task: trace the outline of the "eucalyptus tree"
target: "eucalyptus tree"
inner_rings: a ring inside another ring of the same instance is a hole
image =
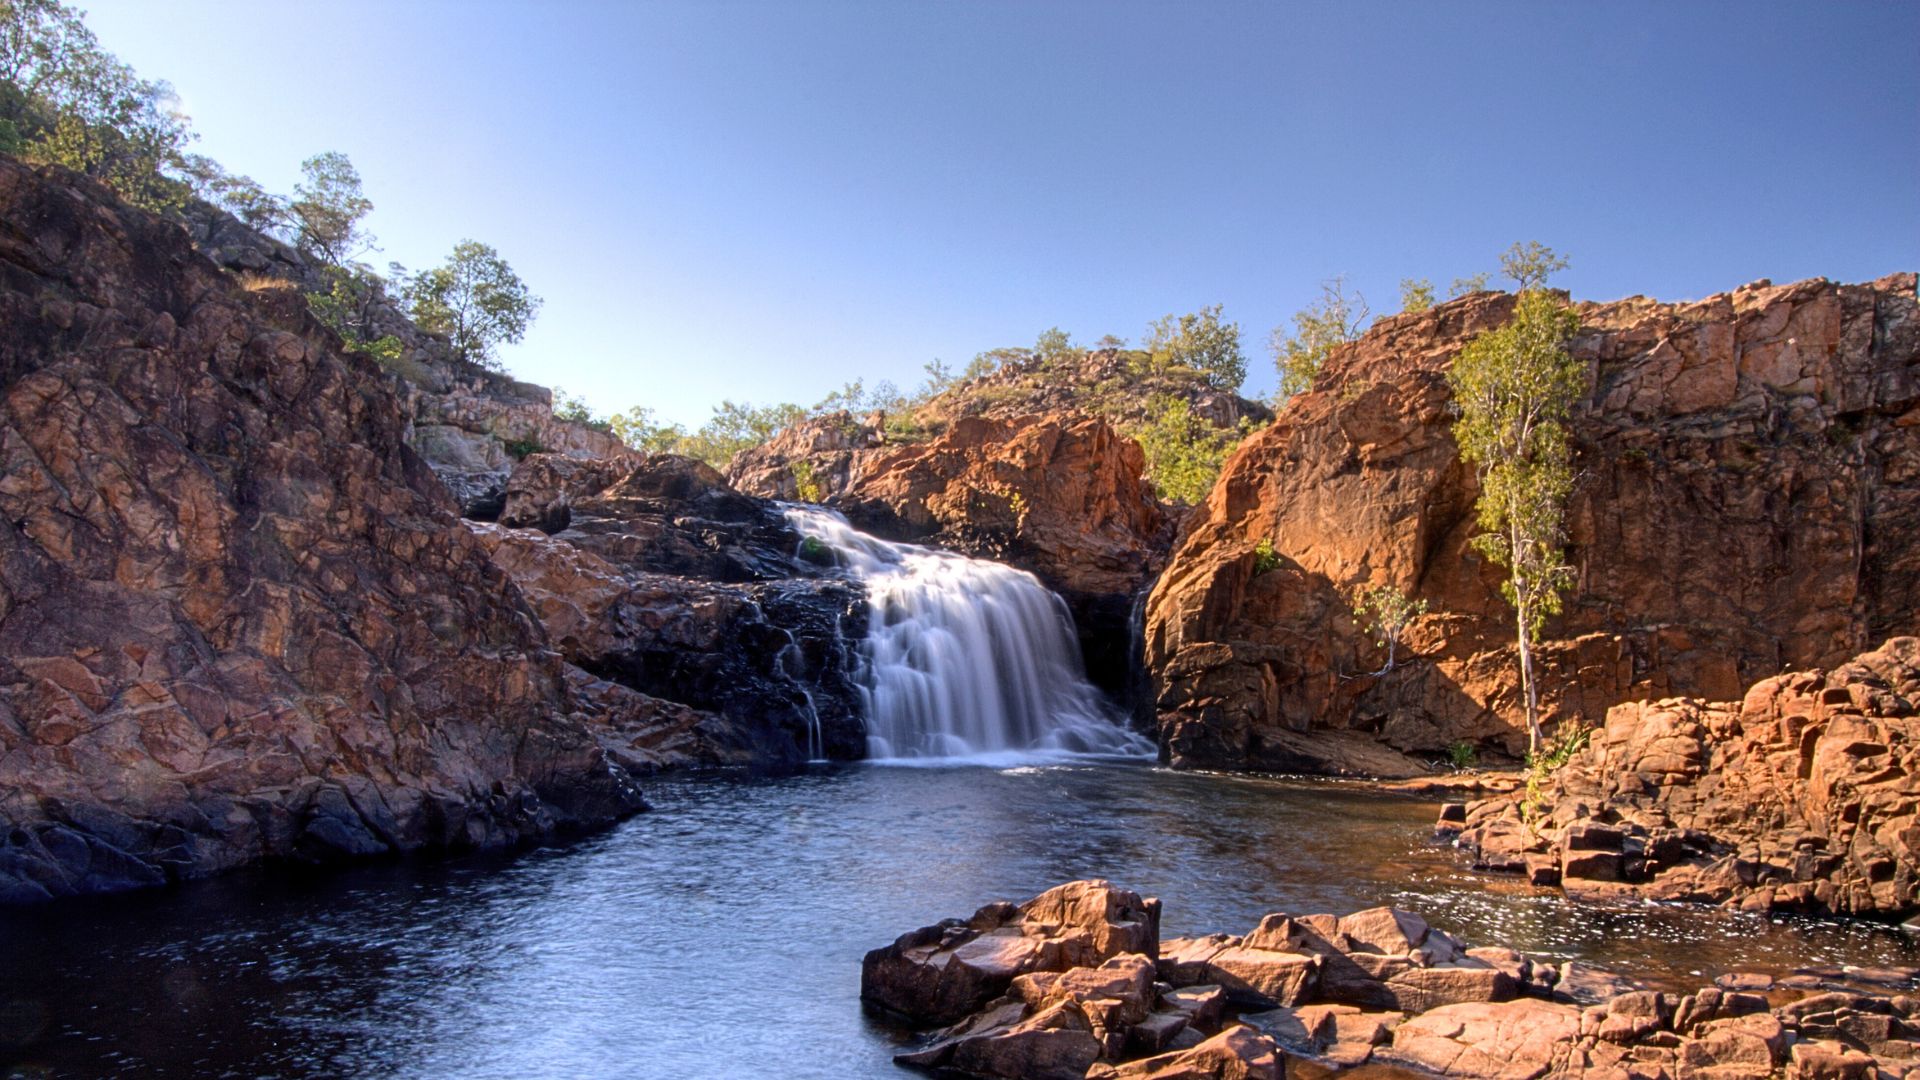
[[[1482,532],[1471,540],[1475,548],[1507,572],[1501,591],[1514,609],[1521,681],[1531,752],[1538,749],[1541,736],[1538,675],[1534,653],[1548,617],[1559,612],[1574,572],[1565,563],[1565,507],[1573,486],[1572,451],[1568,425],[1574,407],[1586,388],[1586,372],[1567,347],[1578,326],[1577,316],[1545,286],[1549,276],[1567,261],[1541,245],[1515,245],[1501,261],[1521,287],[1510,322],[1475,338],[1458,354],[1448,376],[1460,413],[1453,432],[1464,458],[1475,466],[1481,490],[1475,512]]]

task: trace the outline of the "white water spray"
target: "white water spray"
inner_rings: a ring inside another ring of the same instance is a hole
[[[891,760],[964,757],[1001,759],[1058,754],[1149,755],[1154,750],[1150,741],[1115,724],[1099,691],[1086,681],[1066,605],[1031,575],[997,563],[911,545],[886,542],[853,529],[839,514],[812,506],[788,506],[785,515],[799,533],[834,550],[840,563],[866,586],[870,610],[863,683],[870,758]]]

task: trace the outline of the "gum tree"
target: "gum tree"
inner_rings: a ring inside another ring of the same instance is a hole
[[[1561,611],[1563,592],[1572,584],[1572,570],[1564,562],[1566,503],[1573,487],[1572,452],[1567,425],[1575,404],[1585,390],[1586,370],[1569,352],[1568,343],[1578,327],[1577,316],[1544,287],[1548,276],[1567,262],[1538,243],[1525,248],[1517,243],[1501,261],[1521,287],[1511,322],[1474,339],[1458,355],[1448,376],[1460,414],[1453,431],[1463,457],[1475,466],[1480,485],[1476,520],[1483,531],[1471,541],[1476,549],[1508,572],[1501,591],[1514,609],[1522,686],[1531,752],[1538,749],[1541,737],[1538,684],[1533,653],[1548,617]]]

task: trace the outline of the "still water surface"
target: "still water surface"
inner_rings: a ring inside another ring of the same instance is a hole
[[[1411,909],[1471,941],[1586,959],[1682,985],[1734,968],[1781,970],[1809,964],[1916,962],[1912,945],[1897,932],[1663,908],[1600,912],[1465,870],[1450,850],[1427,844],[1434,807],[1349,785],[1177,774],[1133,764],[1053,767],[827,767],[785,778],[706,777],[651,783],[656,810],[583,842],[506,856],[395,863],[298,878],[255,871],[161,893],[0,916],[0,1057],[13,1075],[79,1077],[911,1077],[888,1060],[899,1035],[863,1017],[857,1003],[859,957],[910,928],[1079,877],[1102,876],[1164,900],[1165,935],[1245,931],[1267,910],[1346,912],[1386,902]]]

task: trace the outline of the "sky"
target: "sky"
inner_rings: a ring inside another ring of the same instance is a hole
[[[936,357],[957,368],[986,348],[1028,344],[1053,325],[1088,343],[1108,333],[1137,341],[1153,318],[1219,302],[1242,329],[1253,395],[1272,393],[1267,337],[1338,273],[1381,314],[1397,310],[1401,278],[1451,279],[1490,269],[1511,242],[1539,239],[1572,259],[1555,282],[1582,299],[1703,297],[1760,278],[1865,280],[1920,265],[1920,2],[1323,3],[773,2],[626,3],[351,0],[79,0],[103,44],[148,77],[171,80],[201,137],[197,149],[276,191],[290,192],[308,155],[345,151],[361,172],[382,250],[369,261],[433,266],[465,237],[493,244],[546,303],[530,333],[501,357],[517,377],[564,388],[604,413],[640,406],[696,427],[719,400],[810,403],[855,377],[913,387]]]

